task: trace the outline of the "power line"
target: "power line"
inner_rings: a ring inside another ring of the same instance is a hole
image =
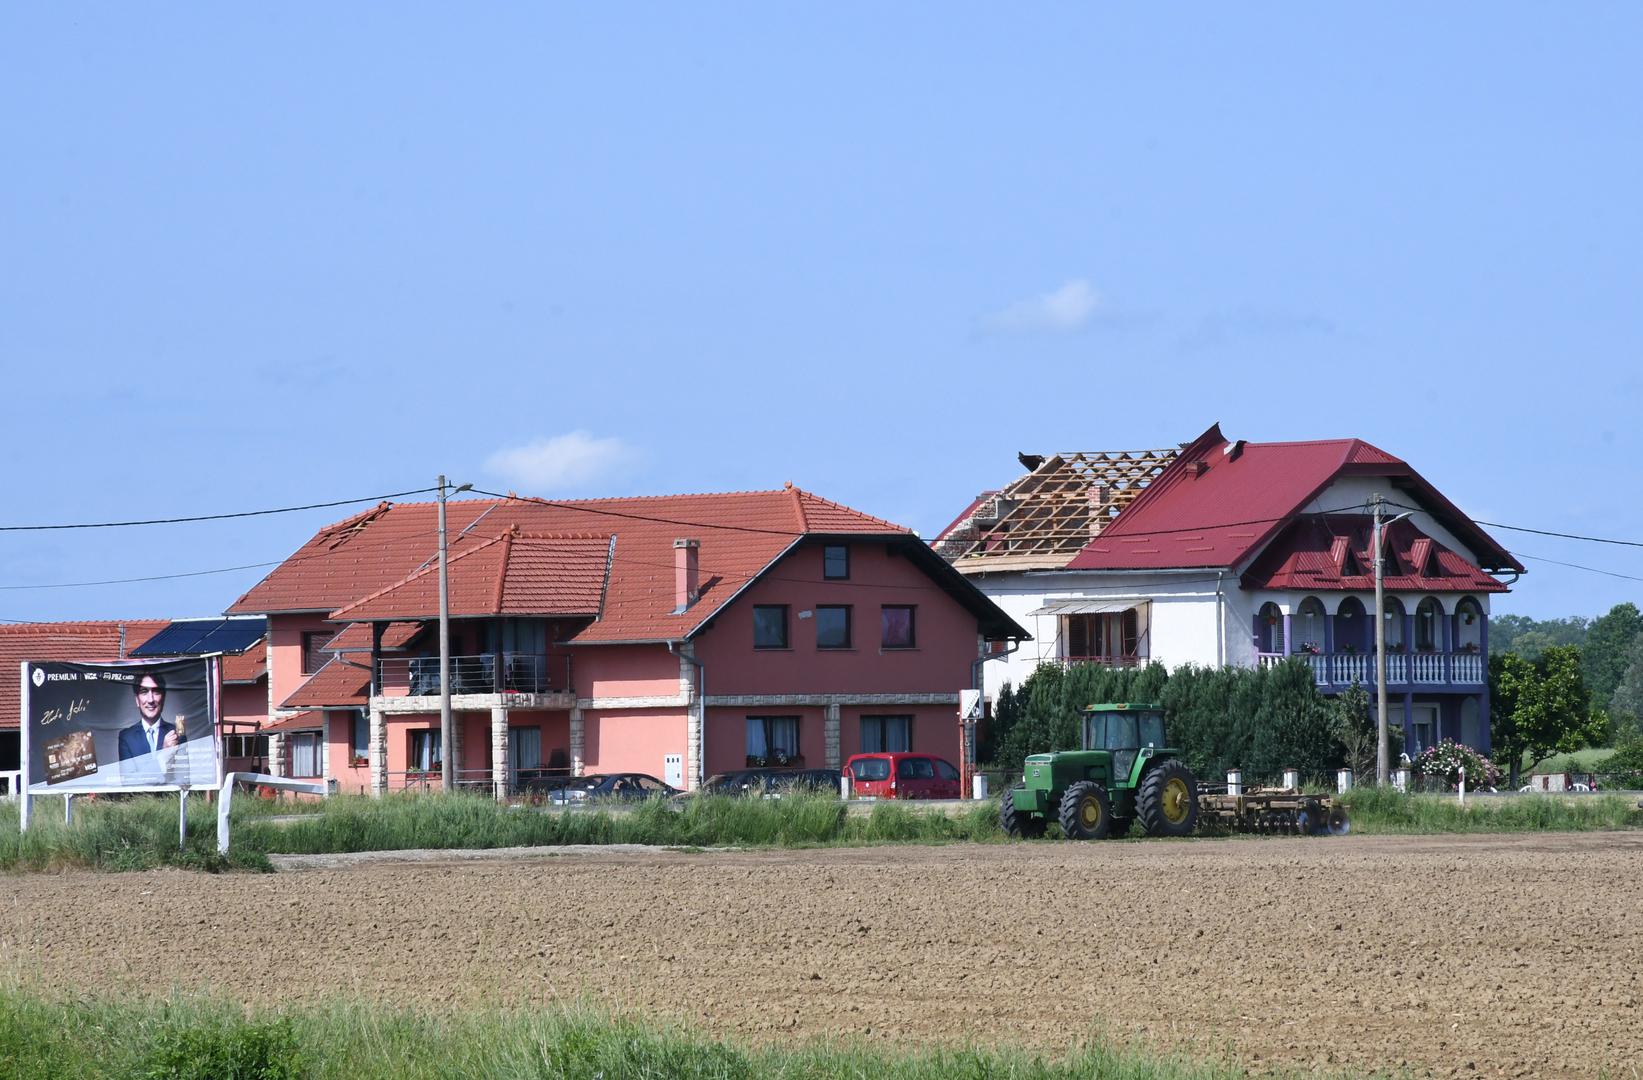
[[[1621,546],[1643,548],[1643,542],[1630,540],[1598,537],[1510,525],[1473,518],[1468,518],[1475,524],[1489,527],[1550,537]],[[1429,513],[1426,508],[1388,501],[1387,505],[1395,506],[1401,509]]]
[[[0,532],[50,531],[111,528],[183,523],[264,516],[357,504],[364,502],[377,502],[434,491],[434,488],[424,488],[382,495],[252,511],[186,516],[173,518],[85,523],[36,525],[0,525]]]
[[[1621,579],[1635,581],[1643,581],[1643,576],[1636,576],[1546,558],[1519,552],[1511,552],[1516,557],[1576,569]]]

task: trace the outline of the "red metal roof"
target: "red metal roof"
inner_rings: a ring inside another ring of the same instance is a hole
[[[279,708],[309,708],[363,706],[367,704],[370,676],[369,668],[349,663],[339,656],[333,656],[280,704]]]
[[[511,529],[500,536],[473,542],[448,561],[449,611],[452,617],[598,615],[613,544],[610,536],[558,536],[521,533]],[[438,571],[437,564],[420,569],[388,587],[337,610],[333,619],[365,620],[423,618],[439,614]]]
[[[1106,529],[1066,565],[1070,569],[1152,569],[1237,567],[1268,543],[1336,479],[1343,476],[1387,477],[1477,552],[1486,568],[1524,571],[1522,565],[1402,460],[1358,439],[1270,443],[1230,443],[1215,424],[1190,445]]]
[[[449,503],[448,519],[453,557],[495,542],[516,526],[521,534],[615,536],[599,618],[574,637],[581,643],[683,639],[805,533],[910,536],[904,528],[790,487],[774,491],[555,502],[514,497]],[[436,554],[436,503],[384,505],[323,530],[235,604],[231,612],[335,611],[413,578]],[[699,539],[700,600],[684,613],[674,615],[674,539]],[[436,605],[418,614],[424,618],[438,614]]]
[[[1258,557],[1241,579],[1245,588],[1332,591],[1365,591],[1373,589],[1372,519],[1365,515],[1311,516],[1293,522]],[[1387,559],[1383,571],[1384,587],[1390,590],[1429,592],[1506,592],[1506,586],[1459,555],[1427,536],[1406,520],[1386,527]]]
[[[118,660],[170,625],[170,620],[94,621],[0,625],[0,729],[17,729],[21,715],[20,664],[25,661],[53,661],[95,663]]]

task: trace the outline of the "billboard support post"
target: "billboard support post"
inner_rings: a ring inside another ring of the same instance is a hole
[[[184,850],[186,846],[186,832],[187,828],[186,807],[186,801],[188,794],[188,789],[184,788],[179,791],[179,851]]]
[[[65,825],[72,824],[73,817],[72,812],[72,794],[66,794],[63,796],[64,808],[64,821]]]

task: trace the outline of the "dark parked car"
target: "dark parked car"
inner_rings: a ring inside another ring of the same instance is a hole
[[[637,801],[652,798],[664,798],[679,794],[678,790],[649,774],[629,773],[596,774],[543,781],[528,788],[529,794],[541,794],[551,803],[557,805],[578,805],[592,800],[607,799]]]
[[[840,772],[835,769],[797,769],[756,768],[711,775],[703,784],[701,790],[705,794],[777,798],[788,792],[800,790],[837,795],[840,788]]]

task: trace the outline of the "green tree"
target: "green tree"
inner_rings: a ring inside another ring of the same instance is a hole
[[[1611,740],[1617,747],[1643,734],[1643,683],[1643,634],[1638,634],[1628,652],[1626,669],[1608,703],[1611,720]]]
[[[1623,679],[1629,665],[1632,646],[1643,630],[1643,615],[1634,603],[1626,602],[1613,606],[1609,612],[1591,622],[1582,645],[1582,667],[1586,685],[1595,701],[1606,707]]]
[[[1602,738],[1608,725],[1605,714],[1592,708],[1592,697],[1584,682],[1579,649],[1573,646],[1553,646],[1545,649],[1535,663],[1514,654],[1490,657],[1490,675],[1493,742],[1507,759],[1511,786],[1517,786],[1520,761],[1527,757],[1531,768],[1554,754],[1576,751]]]
[[[1545,648],[1556,645],[1579,645],[1583,643],[1591,620],[1578,616],[1547,620],[1539,620],[1519,615],[1491,615],[1489,622],[1489,645],[1491,654],[1515,653],[1531,661],[1536,660]]]

